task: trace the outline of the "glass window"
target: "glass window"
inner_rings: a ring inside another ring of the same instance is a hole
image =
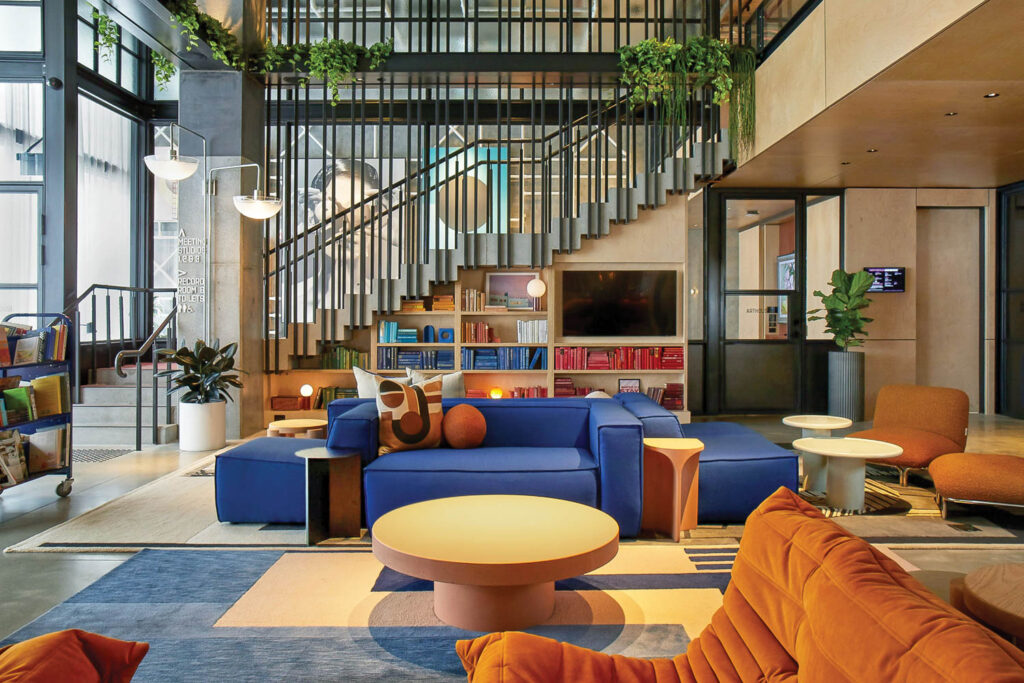
[[[36,288],[0,288],[0,319],[12,313],[37,313],[37,304],[38,294]]]
[[[36,312],[36,305],[39,269],[40,191],[36,189],[25,190],[17,189],[2,189],[0,193],[0,215],[3,219],[5,242],[4,266],[0,271],[0,320],[6,314],[14,312]]]
[[[42,104],[43,92],[41,83],[0,83],[0,181],[41,181],[43,177],[43,108]]]
[[[141,60],[149,55],[135,38],[118,27],[118,44],[100,54],[95,46],[98,35],[98,21],[92,17],[93,8],[84,2],[80,2],[78,10],[78,62],[99,74],[108,80],[137,95],[143,95],[143,80],[140,74],[145,71]]]
[[[136,122],[88,98],[79,96],[78,223],[78,291],[83,292],[93,284],[130,285],[132,269],[132,219],[135,203],[133,187],[136,170],[135,157]],[[99,302],[96,310],[97,339],[106,338],[105,307]],[[111,333],[116,336],[119,332],[119,310],[116,300],[111,307]],[[91,311],[82,310],[83,320],[90,321]],[[127,326],[130,307],[126,298],[125,320]]]
[[[726,312],[726,340],[783,340],[788,338],[788,323],[789,295],[765,295],[727,294],[725,298]]]
[[[789,199],[771,200],[728,200],[726,206],[726,289],[733,290],[795,289],[796,285],[795,278],[795,202]]]
[[[10,2],[9,0],[0,5],[0,52],[42,52],[41,4],[31,2]]]
[[[153,210],[153,287],[158,288],[177,288],[177,251],[178,243],[177,200],[178,182],[160,179],[151,174],[147,174],[152,184]],[[153,145],[156,156],[167,156],[170,151],[170,125],[158,125],[153,127]],[[155,297],[154,308],[154,320],[161,320],[169,313],[173,300],[169,294]]]

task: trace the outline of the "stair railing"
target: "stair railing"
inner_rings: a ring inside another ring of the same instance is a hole
[[[158,443],[159,421],[159,379],[158,375],[160,358],[158,343],[165,328],[169,332],[163,339],[171,344],[163,348],[174,348],[173,340],[176,340],[177,312],[176,304],[138,349],[120,350],[115,358],[114,369],[118,376],[123,378],[128,377],[123,368],[125,362],[129,359],[135,359],[136,375],[135,379],[136,399],[135,405],[136,411],[135,436],[136,451],[142,448],[142,416],[143,412],[142,397],[142,365],[145,354],[150,353],[152,367],[152,443]],[[165,377],[165,394],[166,424],[172,423],[171,386],[171,377]],[[173,363],[168,359],[166,368],[171,370]]]

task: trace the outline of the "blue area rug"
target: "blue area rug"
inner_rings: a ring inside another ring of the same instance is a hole
[[[444,625],[431,614],[432,584],[380,567],[367,548],[338,551],[233,551],[143,550],[93,584],[11,636],[2,645],[72,626],[126,640],[147,641],[151,647],[138,672],[136,681],[270,681],[454,680],[466,677],[454,649],[455,640],[480,635]],[[652,551],[625,545],[607,571],[556,583],[556,612],[551,621],[528,631],[607,652],[643,656],[671,656],[684,650],[690,638],[708,621],[727,584],[736,548],[656,547],[661,570],[654,573],[622,573],[623,569],[651,563]]]

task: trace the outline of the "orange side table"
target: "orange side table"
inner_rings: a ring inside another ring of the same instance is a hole
[[[699,456],[705,446],[699,439],[685,438],[644,438],[643,479],[643,507],[641,528],[648,530],[670,533],[674,542],[679,542],[681,530],[691,530],[697,527]]]

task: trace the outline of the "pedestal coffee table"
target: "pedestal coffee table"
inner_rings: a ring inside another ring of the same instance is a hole
[[[830,437],[833,429],[844,429],[852,426],[852,422],[849,418],[823,415],[794,415],[781,419],[784,425],[801,429],[803,438],[820,437]],[[825,490],[827,471],[825,457],[807,452],[801,454],[803,463],[804,483],[804,488],[809,491],[821,492]]]
[[[865,460],[896,457],[902,454],[902,448],[890,443],[873,440],[846,437],[844,438],[802,438],[793,442],[794,448],[802,452],[824,456],[827,460],[826,500],[831,507],[842,510],[863,511],[864,507],[865,477]]]
[[[511,495],[481,495],[438,499],[416,503],[389,512],[377,519],[371,531],[373,552],[382,563],[399,572],[434,582],[434,612],[441,620],[456,627],[477,631],[519,630],[548,620],[554,609],[554,581],[577,576],[607,564],[618,552],[619,527],[612,517],[592,507],[559,499]]]

